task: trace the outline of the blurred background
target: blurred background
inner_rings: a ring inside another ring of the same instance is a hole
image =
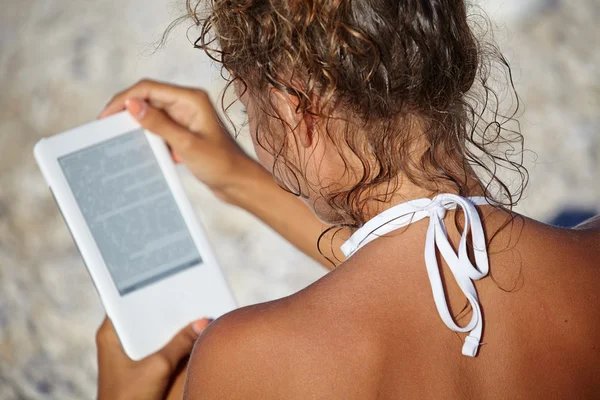
[[[185,0],[74,1],[64,0],[3,0],[0,10],[0,399],[95,399],[96,381],[94,334],[104,314],[90,278],[33,159],[32,150],[36,140],[93,120],[113,94],[145,77],[206,88],[216,100],[223,86],[218,71],[199,50],[194,50],[195,29],[186,36],[187,21],[171,35],[165,47],[154,53],[154,46],[168,24],[182,12]],[[516,86],[525,106],[520,122],[528,152],[525,163],[531,174],[530,185],[516,211],[549,223],[562,213],[570,224],[584,214],[597,212],[600,204],[600,160],[600,97],[599,0],[486,0],[479,2],[496,25],[496,38],[512,64]],[[284,296],[298,290],[323,275],[325,271],[246,212],[222,204],[180,167],[182,179],[241,306]],[[247,133],[239,139],[247,147]]]

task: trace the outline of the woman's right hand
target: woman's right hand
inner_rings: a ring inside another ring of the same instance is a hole
[[[126,109],[136,118],[143,127],[163,138],[170,147],[175,160],[183,162],[198,179],[204,183],[221,199],[228,202],[234,202],[230,195],[237,185],[252,171],[264,170],[242,150],[225,128],[206,92],[199,89],[182,87],[150,80],[143,80],[119,93],[112,98],[97,118],[102,118]]]

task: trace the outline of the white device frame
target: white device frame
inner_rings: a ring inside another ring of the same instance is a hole
[[[134,360],[138,360],[160,349],[181,329],[189,323],[201,317],[215,318],[236,308],[236,303],[204,233],[187,198],[168,150],[162,139],[146,130],[145,134],[202,259],[202,263],[171,275],[121,296],[113,280],[58,161],[60,157],[118,136],[142,128],[129,112],[125,111],[39,141],[34,147],[34,155],[43,175],[53,194],[69,229],[86,265],[107,313],[111,319],[126,354]]]

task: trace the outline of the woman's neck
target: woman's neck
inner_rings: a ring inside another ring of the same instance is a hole
[[[373,192],[369,196],[369,200],[365,201],[364,208],[365,221],[370,219],[389,208],[408,201],[423,198],[432,198],[441,193],[448,193],[460,195],[465,197],[478,196],[484,196],[485,192],[484,187],[473,171],[469,174],[465,174],[467,180],[461,185],[466,189],[459,190],[458,185],[450,182],[440,183],[432,183],[430,188],[416,184],[403,176],[399,178],[397,188],[391,193],[384,191],[389,188],[388,184],[379,189],[375,188]],[[383,198],[387,200],[382,201]]]

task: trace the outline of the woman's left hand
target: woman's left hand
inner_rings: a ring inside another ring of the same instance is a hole
[[[178,333],[166,346],[157,352],[139,361],[133,361],[125,354],[110,319],[105,318],[97,333],[96,338],[98,353],[98,400],[122,400],[126,399],[147,400],[159,400],[170,398],[172,389],[182,390],[182,376],[176,376],[176,373],[181,372],[182,361],[186,361],[198,336],[211,321],[207,319],[199,320],[189,325]],[[177,394],[176,398],[181,398],[181,394]]]

